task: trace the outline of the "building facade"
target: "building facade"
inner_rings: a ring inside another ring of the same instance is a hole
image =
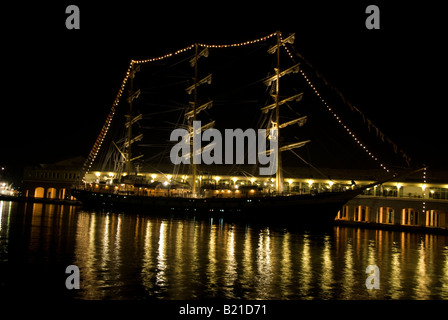
[[[50,164],[41,164],[33,166],[28,166],[24,168],[22,184],[22,196],[29,198],[59,199],[62,200],[74,200],[70,193],[70,188],[80,179],[80,171],[85,159],[82,157],[77,157]]]

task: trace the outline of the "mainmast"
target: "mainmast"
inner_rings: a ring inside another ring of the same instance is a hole
[[[208,57],[209,52],[207,47],[201,51],[199,51],[199,46],[196,42],[195,47],[195,53],[194,57],[190,61],[190,66],[194,67],[193,85],[192,85],[185,90],[189,95],[193,94],[193,101],[190,101],[191,110],[185,113],[185,117],[190,120],[191,124],[190,128],[191,136],[195,139],[196,132],[194,132],[194,128],[193,124],[196,119],[199,112],[209,108],[212,106],[212,100],[198,107],[198,87],[203,84],[207,83],[209,84],[211,83],[212,75],[210,74],[203,79],[199,80],[198,73],[198,59],[201,57]],[[191,143],[190,152],[190,163],[192,170],[192,194],[195,195],[197,194],[197,186],[196,182],[197,176],[197,163],[198,152],[201,152],[201,150],[193,150],[194,143]],[[203,127],[198,130],[205,130]]]
[[[196,113],[197,99],[198,75],[198,62],[197,64],[198,56],[198,45],[196,42],[195,47],[195,51],[194,72],[194,83],[193,104],[193,124],[195,120],[196,122],[197,111]],[[197,194],[196,185],[197,167],[195,159],[196,159],[195,155],[194,154],[193,146],[191,146],[191,155],[190,159],[192,164],[192,175],[193,179],[192,186],[192,194],[195,195]],[[193,140],[194,138],[195,133],[193,131]]]
[[[280,74],[279,76],[280,70],[280,55],[281,39],[281,35],[279,31],[277,31],[277,49],[276,51],[277,59],[275,71],[276,77],[276,91],[274,96],[275,106],[275,127],[277,131],[277,138],[278,144],[280,141],[280,132],[279,128],[280,124],[279,107],[279,84]],[[277,155],[276,182],[276,190],[279,194],[283,192],[283,180],[282,169],[281,152],[277,151]]]
[[[277,44],[272,47],[268,50],[268,53],[272,54],[276,53],[276,68],[274,68],[275,74],[274,76],[270,77],[264,81],[265,85],[270,86],[274,80],[275,82],[275,93],[272,95],[274,99],[274,103],[263,108],[261,110],[265,112],[274,109],[274,112],[272,124],[272,129],[277,131],[278,150],[276,155],[277,159],[276,177],[275,188],[277,193],[283,193],[283,185],[282,162],[281,152],[284,151],[300,147],[309,142],[309,140],[291,144],[289,145],[280,147],[280,129],[296,123],[302,126],[306,121],[306,116],[281,124],[280,123],[280,106],[287,102],[295,100],[298,101],[302,100],[303,92],[290,97],[280,100],[280,78],[283,76],[292,72],[296,74],[299,70],[299,63],[283,71],[280,70],[280,48],[287,43],[293,43],[294,41],[295,34],[293,34],[284,39],[281,38],[281,32],[277,30]]]

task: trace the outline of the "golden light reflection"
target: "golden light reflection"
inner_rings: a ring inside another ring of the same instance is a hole
[[[282,258],[279,262],[281,290],[282,290],[282,298],[287,297],[291,292],[292,282],[293,276],[292,272],[291,253],[290,247],[291,243],[291,236],[288,231],[284,236],[282,240],[282,249],[281,254]]]
[[[299,290],[302,297],[309,297],[309,293],[311,289],[311,284],[313,280],[313,276],[311,260],[310,245],[311,241],[308,234],[305,234],[303,240],[303,247],[301,257],[301,265],[299,270],[300,282]]]
[[[448,300],[448,246],[445,246],[443,254],[444,257],[443,270],[441,278],[442,290],[441,291],[441,298],[445,300]]]
[[[4,201],[0,201],[0,236],[2,232],[3,218],[4,213],[3,215],[3,213]]]
[[[234,298],[233,289],[234,284],[237,277],[236,267],[237,263],[235,257],[235,233],[234,226],[231,226],[228,232],[228,237],[227,241],[225,245],[226,249],[225,268],[224,283],[226,294],[226,298]]]
[[[166,267],[167,269],[166,258],[166,221],[162,221],[160,225],[159,234],[158,248],[157,253],[157,263],[156,280],[156,284],[158,287],[162,287],[166,286],[167,279],[165,273]]]
[[[354,271],[353,250],[352,240],[351,238],[347,240],[344,256],[345,267],[343,271],[343,299],[351,299],[353,292],[353,286],[355,285],[354,281],[355,277],[354,278],[355,269]]]
[[[242,261],[242,266],[243,270],[241,274],[241,279],[245,284],[244,288],[248,288],[253,281],[254,277],[254,273],[253,262],[254,264],[253,254],[252,237],[253,231],[251,227],[247,226],[245,230],[244,237],[244,241]],[[247,299],[252,298],[247,294],[242,298]]]
[[[208,288],[210,292],[214,295],[216,294],[218,288],[217,287],[218,280],[217,277],[217,270],[216,247],[216,241],[218,233],[217,232],[217,226],[213,224],[212,220],[211,227],[209,236],[208,247],[208,257],[207,272]]]
[[[260,298],[263,299],[269,296],[269,290],[268,290],[271,286],[272,279],[271,260],[271,249],[270,232],[269,228],[265,228],[264,230],[260,230],[258,237],[258,245],[256,253],[257,257],[256,259],[257,263],[258,278],[255,285],[257,290],[260,294]]]
[[[398,233],[360,230],[352,228],[339,228],[332,234],[299,233],[275,229],[234,225],[221,221],[217,224],[210,220],[159,220],[148,217],[141,218],[137,225],[131,216],[112,214],[108,215],[80,212],[75,216],[76,226],[75,264],[81,268],[83,286],[79,296],[88,299],[100,299],[109,297],[110,292],[121,292],[121,286],[137,285],[150,297],[176,299],[217,298],[268,299],[408,299],[429,299],[438,291],[441,297],[448,298],[448,248],[446,238],[434,236],[426,237],[420,242],[421,236]],[[379,266],[381,273],[381,290],[367,290],[365,286],[365,268],[371,264]],[[35,223],[43,223],[41,218]]]
[[[368,245],[368,256],[367,265],[377,265],[377,258],[376,245],[375,240],[369,240]]]
[[[102,297],[101,290],[101,286],[96,277],[96,267],[97,269],[95,253],[95,215],[92,215],[86,212],[80,212],[77,217],[76,240],[74,264],[78,266],[82,272],[81,276],[82,276],[83,285],[81,293],[81,297],[85,299],[97,299]]]
[[[415,283],[415,298],[420,300],[424,299],[428,299],[430,294],[430,279],[428,276],[426,260],[426,255],[425,242],[422,240],[418,246],[417,253],[418,258],[416,266],[416,270],[414,279]]]
[[[145,222],[145,231],[143,243],[144,251],[143,250],[142,268],[141,272],[142,282],[143,286],[149,291],[152,290],[154,285],[152,279],[152,271],[154,266],[152,257],[153,253],[152,234],[152,227],[151,220],[147,219]]]
[[[117,223],[115,233],[114,253],[114,263],[119,264],[121,264],[120,254],[121,248],[121,240],[122,234],[121,230],[122,226],[122,214],[119,214],[117,218]]]
[[[390,289],[389,290],[389,294],[392,299],[400,299],[402,295],[402,286],[401,282],[402,274],[401,262],[400,257],[401,253],[397,242],[393,242],[391,250],[392,257],[391,258],[391,264],[390,266],[391,272],[389,280],[390,284],[389,285]]]
[[[109,215],[107,215],[104,222],[103,239],[102,243],[103,247],[101,258],[101,267],[103,268],[107,267],[109,262],[110,262],[110,220],[111,220]]]
[[[8,239],[9,237],[9,229],[11,216],[12,202],[0,201],[0,240],[3,239]],[[1,250],[4,251],[6,250]]]
[[[326,235],[324,238],[324,243],[322,253],[322,262],[321,281],[320,288],[321,286],[322,294],[323,298],[326,299],[331,298],[331,292],[333,284],[333,264],[331,256],[331,249],[330,236]]]
[[[190,269],[190,277],[189,281],[190,285],[195,285],[200,283],[199,277],[200,269],[200,264],[199,259],[202,258],[199,253],[199,249],[202,244],[200,240],[200,226],[198,221],[194,221],[191,225],[193,229],[193,234],[192,241],[189,247],[192,247],[191,254],[189,259]],[[190,297],[195,299],[195,296]]]
[[[183,253],[184,255],[183,237],[184,227],[184,223],[180,221],[180,222],[176,223],[176,234],[175,238],[176,248],[175,253],[174,272],[177,273],[182,273],[185,263],[184,265]]]
[[[97,215],[92,215],[94,216],[90,216],[89,227],[87,238],[87,240],[88,238],[86,251],[87,255],[87,271],[93,273],[95,269],[96,265],[96,256],[95,252],[96,246],[95,247],[96,231],[95,233],[96,225]]]

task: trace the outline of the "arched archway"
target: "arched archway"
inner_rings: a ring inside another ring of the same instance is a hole
[[[47,197],[45,197],[49,199],[53,199],[57,198],[57,190],[54,188],[48,188],[47,191]]]
[[[45,194],[45,189],[42,187],[37,187],[36,189],[35,187],[34,196],[36,198],[44,198]]]

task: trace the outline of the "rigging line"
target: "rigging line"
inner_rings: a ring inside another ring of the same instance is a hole
[[[246,104],[250,104],[257,103],[260,101],[257,99],[244,99],[226,100],[218,100],[214,99],[213,102],[214,105],[224,105],[229,103],[233,105]]]
[[[166,178],[168,178],[167,175],[160,170],[153,166],[148,164],[148,167],[152,168],[154,170]]]
[[[244,42],[229,44],[210,44],[198,43],[198,45],[202,47],[213,48],[227,48],[245,46],[249,45],[268,40],[270,38],[277,35],[277,31],[264,37],[258,38],[259,39],[249,40]]]
[[[154,116],[152,115],[164,114],[173,112],[177,112],[185,109],[183,108],[176,107],[176,109],[160,111],[159,112],[145,113],[144,115],[144,119],[149,119],[146,117]]]
[[[163,160],[170,152],[170,151],[172,144],[168,144],[170,145],[166,145],[164,149],[160,153],[159,164],[158,162],[159,166]],[[182,112],[180,112],[178,117],[176,123],[174,127],[177,128],[179,128],[181,121],[183,126],[185,123],[185,117],[184,117]],[[169,123],[167,124],[171,124],[173,123]],[[172,131],[172,126],[171,129]]]
[[[180,80],[176,82],[169,83],[155,86],[140,88],[142,94],[150,94],[159,93],[151,90],[158,89],[162,89],[179,85],[183,85],[188,83],[188,80],[184,79],[186,80]]]
[[[249,172],[245,170],[241,170],[241,171],[244,175],[246,177],[254,177],[254,175]]]
[[[375,130],[376,134],[383,142],[387,141],[394,149],[395,154],[398,154],[398,150],[402,157],[406,162],[409,168],[410,166],[411,158],[389,138],[385,136],[383,132],[376,126],[356,107],[352,105],[350,101],[345,98],[342,93],[329,82],[325,78],[311,63],[309,63],[293,46],[292,49],[297,56],[302,59],[309,66],[313,69],[317,77],[322,79],[325,85],[332,91],[339,95],[344,105],[349,107],[352,112],[357,111],[363,119],[364,123],[367,123],[369,131],[370,132],[372,126]],[[333,115],[338,118],[334,111],[331,110],[325,100],[318,93],[316,88],[312,85],[303,71],[302,69],[301,71],[300,71],[302,75],[309,84],[313,90],[318,96]],[[292,60],[295,61],[295,60],[289,51],[287,47],[285,47]],[[384,166],[380,164],[382,168],[389,172],[389,170]],[[364,148],[369,155],[373,158],[370,152],[369,153],[364,145]],[[354,140],[359,144],[362,148],[362,146],[359,140]],[[378,161],[377,159],[374,160]]]
[[[156,75],[160,73],[164,72],[171,69],[172,68],[176,67],[177,65],[181,64],[190,59],[191,59],[191,56],[187,56],[183,59],[180,59],[180,60],[174,63],[167,65],[161,65],[164,67],[159,70],[151,72],[152,75]],[[184,72],[179,72],[182,73]]]
[[[243,91],[249,87],[253,86],[265,80],[263,79],[258,79],[243,86],[238,88],[232,88],[229,90],[216,95],[216,98],[219,99],[230,95],[239,93],[239,92]]]
[[[301,116],[301,114],[294,110],[289,104],[289,102],[286,102],[285,104],[291,112],[295,113],[297,116]]]
[[[174,52],[168,53],[164,55],[158,57],[140,60],[131,60],[131,64],[144,64],[153,62],[165,59],[170,57],[175,56],[181,53],[185,52],[194,48],[194,44],[191,45],[186,47],[185,47]]]
[[[236,55],[232,57],[230,57],[228,61],[224,64],[220,66],[215,71],[226,70],[229,68],[227,67],[236,63],[239,63],[250,56],[254,55],[260,51],[264,48],[265,48],[266,44],[263,44],[259,47],[258,47],[251,51],[243,54],[244,55]],[[219,56],[218,52],[212,56],[222,59],[224,58],[221,58],[229,55],[225,55]]]
[[[107,134],[110,124],[116,111],[116,109],[121,99],[131,72],[135,64],[139,65],[161,60],[175,56],[195,48],[195,44],[194,44],[170,53],[157,57],[148,59],[138,60],[131,59],[127,71],[119,90],[113,103],[107,119],[97,139],[98,144],[95,143],[81,169],[82,180],[84,180],[85,176],[89,171],[102,145],[104,138]],[[264,41],[278,34],[275,32],[267,36],[245,42],[222,45],[198,44],[201,46],[212,48],[224,48],[244,46]]]
[[[330,179],[330,178],[317,168],[315,167],[300,156],[293,150],[288,150],[290,151],[301,160],[306,164],[308,165],[317,172],[323,176],[328,179]]]
[[[300,69],[300,73],[309,86],[324,105],[327,109],[352,138],[371,158],[376,161],[379,166],[387,172],[389,173],[391,171],[368,149],[366,145],[362,143],[350,128],[343,122],[339,116],[330,106],[327,102],[321,95],[317,89],[310,80],[303,70],[304,69]],[[294,56],[290,53],[289,49],[285,45],[285,49],[292,60],[295,62]]]

